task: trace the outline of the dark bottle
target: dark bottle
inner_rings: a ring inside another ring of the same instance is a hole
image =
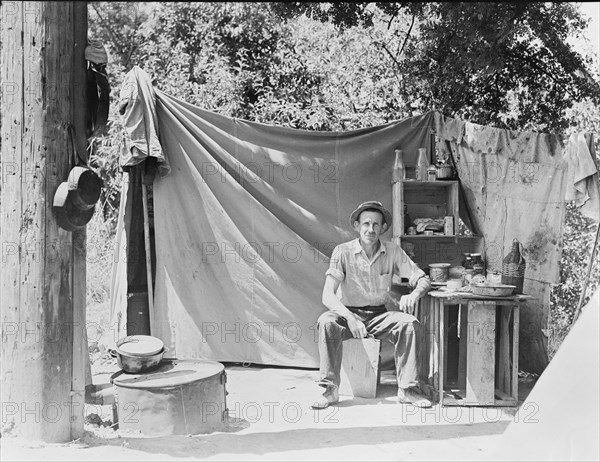
[[[464,253],[464,258],[462,264],[466,271],[468,269],[473,269],[473,259],[470,253]]]
[[[524,276],[526,267],[526,263],[521,251],[522,246],[518,240],[514,239],[512,244],[511,251],[503,259],[501,276],[502,284],[512,285],[516,286],[514,294],[523,294]]]

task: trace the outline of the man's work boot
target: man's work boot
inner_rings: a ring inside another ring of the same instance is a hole
[[[327,408],[331,404],[336,404],[339,400],[338,387],[332,384],[325,386],[320,386],[322,391],[311,405],[312,409],[323,409]]]

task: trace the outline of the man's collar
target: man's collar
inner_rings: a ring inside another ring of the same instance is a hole
[[[353,252],[354,254],[358,254],[363,250],[361,245],[360,242],[360,238],[356,238],[353,245]],[[381,252],[385,254],[387,251],[386,247],[384,243],[380,238],[379,240],[379,244],[380,242],[379,248],[377,251],[375,255],[376,255]]]

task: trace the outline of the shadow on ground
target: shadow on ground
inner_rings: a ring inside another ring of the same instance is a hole
[[[432,426],[412,425],[396,425],[380,427],[368,427],[296,429],[280,431],[240,434],[219,432],[208,435],[159,437],[151,438],[124,438],[94,441],[89,439],[83,442],[91,446],[100,445],[126,446],[130,449],[151,453],[158,453],[176,457],[206,457],[218,454],[254,454],[259,455],[274,452],[327,449],[357,445],[374,445],[429,440],[444,440],[470,436],[498,435],[505,431],[509,421],[499,421],[473,424],[437,425]]]

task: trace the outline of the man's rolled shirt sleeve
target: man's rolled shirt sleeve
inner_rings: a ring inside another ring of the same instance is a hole
[[[344,281],[346,272],[344,263],[343,258],[343,254],[339,246],[336,246],[333,251],[330,260],[330,265],[328,269],[325,274],[333,277],[340,282]]]
[[[416,265],[408,256],[403,249],[399,248],[399,251],[396,255],[396,265],[398,270],[398,274],[402,277],[406,277],[409,281],[409,283],[412,287],[416,286],[419,279],[426,276],[425,272]]]

